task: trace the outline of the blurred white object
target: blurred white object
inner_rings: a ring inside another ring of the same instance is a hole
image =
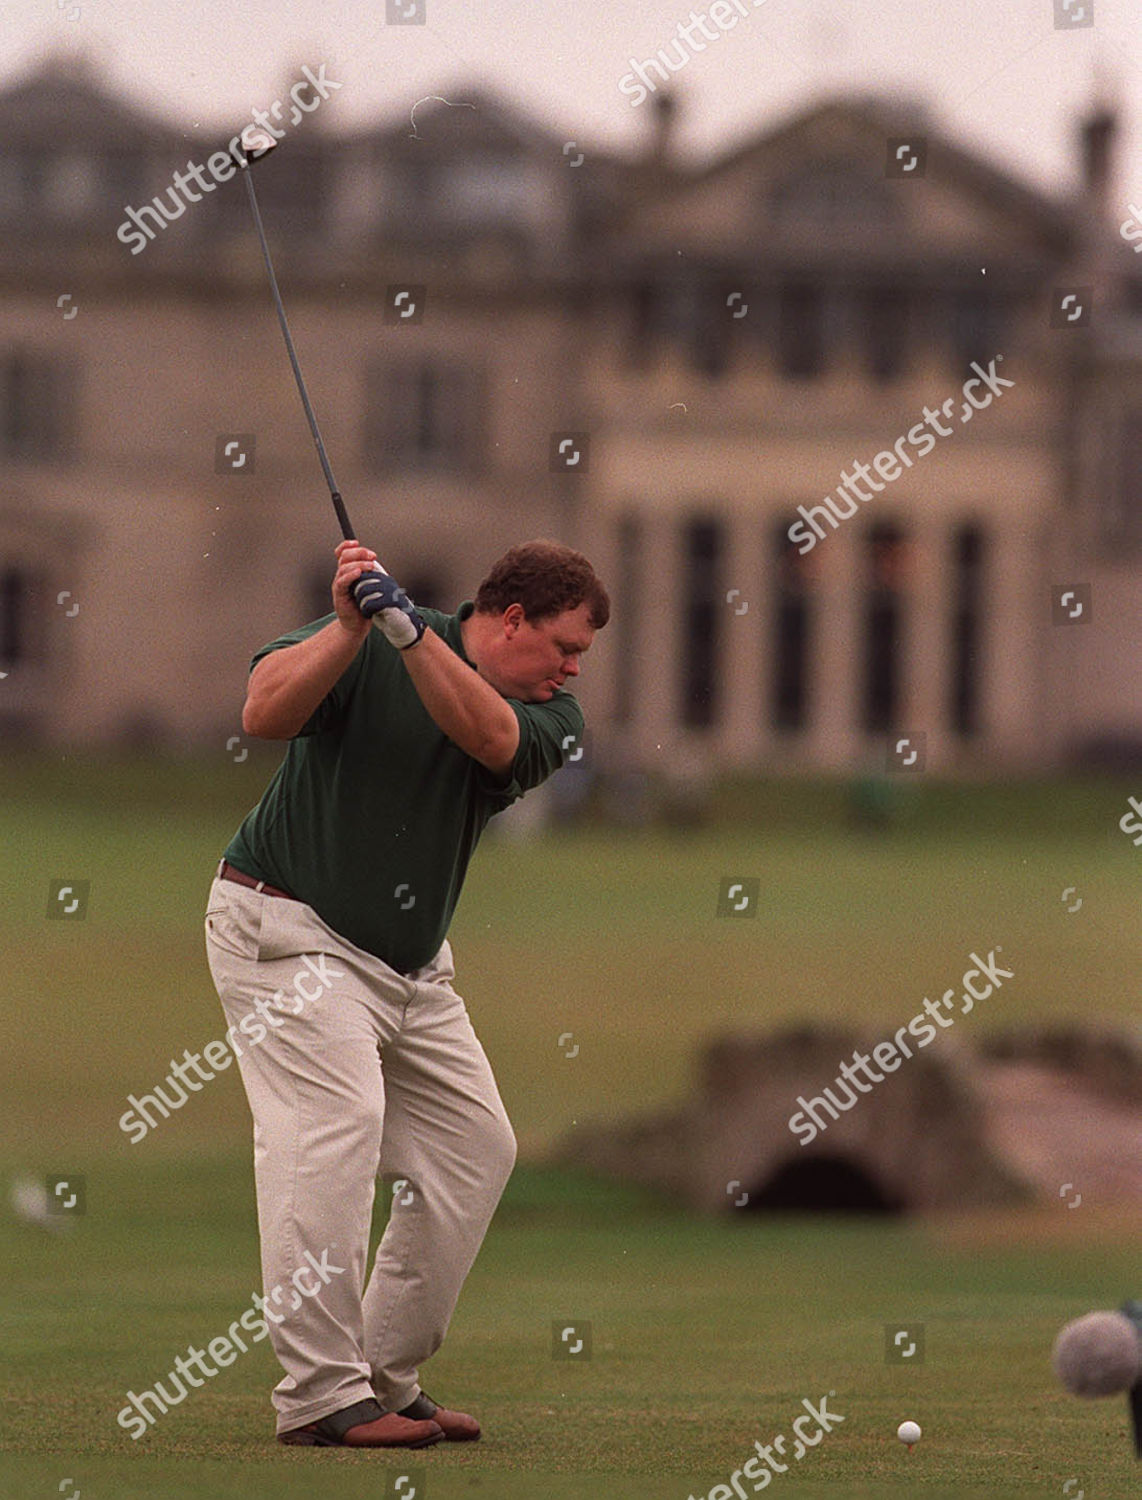
[[[1059,1379],[1068,1391],[1081,1397],[1098,1398],[1129,1390],[1142,1375],[1142,1348],[1137,1330],[1131,1320],[1121,1312],[1095,1311],[1066,1324],[1057,1337],[1052,1354],[1052,1362]]]
[[[50,1205],[45,1180],[26,1176],[12,1179],[9,1190],[9,1202],[16,1217],[26,1223],[54,1233],[66,1232],[74,1228],[71,1216],[53,1212]]]

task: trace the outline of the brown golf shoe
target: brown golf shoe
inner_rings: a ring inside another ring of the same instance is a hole
[[[278,1441],[286,1445],[420,1448],[439,1442],[445,1435],[442,1426],[433,1420],[411,1420],[397,1413],[385,1412],[376,1400],[365,1399],[315,1422],[278,1434]]]
[[[423,1392],[413,1402],[398,1412],[399,1417],[417,1420],[432,1420],[443,1430],[444,1436],[448,1441],[474,1441],[480,1439],[481,1431],[478,1421],[468,1414],[441,1407]]]

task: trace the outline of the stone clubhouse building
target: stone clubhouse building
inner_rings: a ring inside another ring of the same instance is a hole
[[[900,761],[965,776],[1142,755],[1136,664],[1142,641],[1142,217],[1114,176],[1115,112],[1101,105],[1076,124],[1075,183],[1050,198],[962,147],[918,108],[856,95],[811,102],[699,167],[680,164],[671,146],[678,96],[656,92],[647,140],[628,157],[564,138],[478,89],[447,88],[448,99],[352,132],[338,126],[336,96],[302,120],[257,172],[258,194],[299,356],[353,522],[417,601],[453,609],[513,541],[552,535],[589,553],[616,606],[577,683],[601,763],[849,771]],[[326,612],[337,528],[282,344],[240,174],[179,201],[173,174],[210,160],[234,133],[168,123],[113,93],[88,64],[55,58],[0,88],[0,719],[6,737],[33,743],[225,747],[237,734],[248,657],[279,632]]]

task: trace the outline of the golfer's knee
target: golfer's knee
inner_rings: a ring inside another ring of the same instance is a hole
[[[457,1177],[481,1200],[497,1201],[512,1172],[516,1160],[517,1144],[513,1129],[504,1115],[487,1113],[471,1123],[465,1135],[463,1154],[456,1161]]]
[[[494,1126],[490,1127],[482,1144],[482,1157],[488,1176],[502,1188],[506,1183],[515,1165],[517,1154],[517,1142],[512,1126],[506,1117],[497,1117]]]

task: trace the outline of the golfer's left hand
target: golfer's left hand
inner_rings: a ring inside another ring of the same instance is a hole
[[[372,617],[372,622],[397,649],[404,650],[420,641],[425,631],[425,622],[405,592],[390,575],[381,570],[363,575],[354,589],[354,597],[362,614]]]

